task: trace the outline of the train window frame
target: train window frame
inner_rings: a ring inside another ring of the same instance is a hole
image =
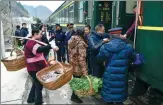
[[[84,9],[83,11],[84,5],[84,1],[80,1],[79,4],[79,17],[78,17],[79,19],[79,23],[82,23],[84,19],[83,15]]]
[[[74,4],[73,4],[69,6],[69,17],[70,17],[69,21],[73,23],[74,21]]]
[[[64,10],[62,10],[61,13],[61,23],[64,23]]]
[[[58,16],[58,23],[62,22],[61,21],[61,17],[60,19],[61,15],[59,11]]]
[[[134,13],[133,12],[133,8],[136,4],[137,6],[137,1],[132,1],[128,0],[130,1],[125,1],[125,12],[126,14],[130,14],[133,15]],[[134,5],[131,5],[131,1],[132,3]],[[134,2],[135,2],[135,3],[134,4]],[[130,12],[129,13],[129,11],[130,11]]]
[[[66,12],[66,23],[68,23],[69,19],[68,21],[69,14],[68,16],[69,12],[68,14],[68,8],[65,8]]]

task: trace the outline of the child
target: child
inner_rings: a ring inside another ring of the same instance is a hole
[[[33,80],[33,84],[29,94],[27,102],[30,103],[36,102],[35,103],[35,105],[42,105],[43,101],[42,103],[42,91],[43,87],[41,83],[37,80],[36,75],[37,72],[42,69],[46,67],[47,65],[46,61],[43,55],[43,53],[47,51],[47,50],[54,49],[56,52],[58,49],[58,47],[54,45],[52,45],[42,46],[35,41],[34,40],[40,40],[42,36],[42,31],[40,31],[36,29],[37,30],[32,30],[32,38],[33,40],[28,40],[25,47],[25,55],[27,63],[27,69],[29,74],[32,78]]]
[[[101,95],[104,101],[110,104],[111,102],[122,105],[125,100],[126,100],[127,96],[127,71],[129,58],[134,54],[134,50],[131,45],[127,44],[124,40],[123,41],[120,37],[122,30],[122,28],[115,28],[109,30],[109,33],[112,38],[113,39],[109,42],[103,45],[100,49],[100,51],[97,57],[98,61],[107,63],[106,64],[105,67],[105,72],[103,76],[103,85],[101,93]]]

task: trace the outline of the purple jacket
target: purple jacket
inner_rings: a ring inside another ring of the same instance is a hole
[[[129,35],[131,35],[135,28],[135,24],[136,22],[135,20],[131,27],[127,30],[126,34]]]

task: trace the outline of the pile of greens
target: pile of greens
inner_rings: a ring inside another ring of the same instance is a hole
[[[86,77],[82,77],[80,78],[74,78],[70,81],[70,85],[73,91],[74,89],[74,91],[79,90],[88,91],[90,88],[89,82],[87,78]],[[101,89],[102,85],[102,79],[95,77],[94,77],[90,75],[87,77],[89,77],[92,83],[93,87],[93,89],[94,89],[97,94],[98,92],[100,87]]]

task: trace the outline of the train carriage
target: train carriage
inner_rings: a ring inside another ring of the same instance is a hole
[[[53,24],[60,23],[66,30],[66,24],[69,23],[73,23],[78,27],[84,27],[85,24],[90,24],[93,29],[94,29],[95,25],[99,23],[100,23],[104,24],[106,28],[106,33],[109,28],[120,26],[123,27],[123,33],[127,32],[126,31],[132,24],[135,20],[135,15],[132,10],[134,6],[138,4],[142,6],[139,8],[140,12],[140,14],[136,16],[138,16],[138,21],[137,19],[138,26],[134,27],[136,28],[135,32],[130,36],[132,36],[131,40],[134,42],[133,45],[135,48],[137,52],[144,54],[145,58],[145,64],[137,70],[135,74],[134,75],[136,78],[136,83],[138,83],[136,86],[137,90],[134,90],[136,94],[134,95],[139,95],[144,94],[145,91],[146,93],[147,88],[151,87],[155,89],[160,92],[155,92],[155,94],[162,94],[163,92],[163,61],[162,63],[163,55],[163,50],[161,46],[163,45],[163,20],[162,22],[163,16],[163,2],[161,1],[132,1],[128,0],[130,1],[65,1],[47,20],[46,18],[46,22],[55,25]],[[163,102],[163,98],[162,97],[161,102]]]

